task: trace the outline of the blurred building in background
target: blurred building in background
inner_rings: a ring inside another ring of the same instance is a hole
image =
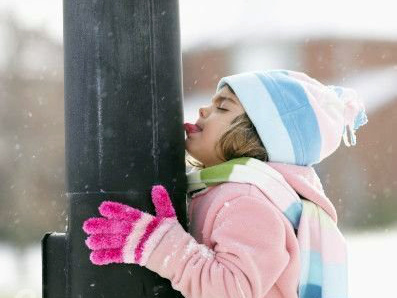
[[[63,92],[63,51],[62,46],[46,36],[42,31],[23,30],[11,15],[1,15],[0,20],[1,43],[4,43],[0,60],[0,194],[0,237],[5,241],[10,241],[22,247],[31,243],[40,241],[44,231],[61,231],[65,229],[66,205],[63,198],[64,186],[64,125]]]

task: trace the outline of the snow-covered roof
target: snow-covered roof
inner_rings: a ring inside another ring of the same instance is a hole
[[[8,14],[13,16],[21,27],[25,29],[33,29],[38,30],[43,29],[52,38],[62,44],[63,34],[63,0],[36,0],[32,1],[18,0],[0,0],[0,15],[2,18]]]
[[[362,71],[353,76],[347,77],[341,81],[333,82],[331,84],[339,85],[352,88],[356,90],[362,98],[367,113],[372,113],[389,103],[393,101],[397,101],[397,88],[395,87],[397,80],[397,66],[392,66],[390,67],[384,67]]]

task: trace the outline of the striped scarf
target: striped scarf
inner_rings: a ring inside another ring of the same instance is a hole
[[[290,221],[296,232],[299,245],[301,266],[298,296],[308,298],[343,298],[348,297],[347,282],[347,249],[344,237],[340,232],[334,220],[320,207],[311,201],[300,197],[286,181],[280,173],[265,163],[255,158],[241,157],[210,167],[187,173],[188,193],[201,190],[213,185],[225,182],[232,182],[249,183],[258,187],[266,196],[286,217]]]

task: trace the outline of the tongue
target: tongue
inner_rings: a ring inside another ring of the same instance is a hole
[[[187,123],[184,124],[186,130],[189,132],[198,132],[202,130],[197,126],[193,124]]]

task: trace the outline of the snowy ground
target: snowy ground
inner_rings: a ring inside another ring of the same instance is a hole
[[[392,228],[386,228],[372,232],[367,232],[360,234],[345,234],[348,245],[349,255],[349,275],[350,293],[349,297],[353,298],[360,297],[384,297],[386,298],[397,297],[395,282],[396,278],[395,271],[397,267],[397,225]]]
[[[386,228],[376,231],[370,231],[358,234],[345,233],[349,252],[349,284],[350,293],[349,298],[384,297],[397,297],[395,293],[395,277],[394,272],[397,267],[397,226],[390,228]],[[5,244],[0,244],[0,298],[37,298],[41,297],[41,250],[40,245],[31,246],[21,255],[17,255],[14,248]]]

